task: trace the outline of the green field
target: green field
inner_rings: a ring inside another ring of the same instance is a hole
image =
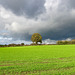
[[[75,75],[75,45],[44,45],[40,46],[32,46],[16,47],[12,47],[0,48],[0,75]]]

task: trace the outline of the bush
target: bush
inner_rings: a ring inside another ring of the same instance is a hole
[[[21,46],[24,46],[24,43],[21,43]]]
[[[69,41],[57,41],[58,46],[59,45],[62,45],[69,44]]]

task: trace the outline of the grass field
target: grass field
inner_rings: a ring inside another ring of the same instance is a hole
[[[75,45],[44,45],[40,46],[32,46],[18,47],[14,47],[0,48],[0,75],[75,75]]]

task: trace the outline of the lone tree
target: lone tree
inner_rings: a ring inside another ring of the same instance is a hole
[[[31,38],[31,41],[34,43],[38,44],[38,42],[42,43],[42,36],[38,33],[34,33]]]

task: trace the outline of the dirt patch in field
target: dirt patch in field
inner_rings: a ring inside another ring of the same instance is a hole
[[[58,59],[62,59],[60,60],[67,59],[73,59],[71,58],[75,59],[75,57],[65,57],[61,58],[56,58]]]
[[[75,58],[75,57],[63,57],[59,58],[55,58],[45,59],[42,60],[55,60],[60,59],[61,60],[68,59]]]
[[[43,63],[45,61],[52,63],[53,62],[70,62],[72,59],[75,60],[75,57],[64,57],[60,58],[55,58],[47,59],[43,59]],[[71,59],[71,60],[70,61],[70,59]]]
[[[60,69],[67,70],[68,70],[74,67],[75,66],[71,67],[66,67],[56,69],[58,70],[62,70]]]
[[[45,61],[51,61],[49,60],[53,61],[52,60],[56,62],[58,61],[56,60],[60,60],[69,59],[73,59],[71,58],[75,59],[75,57],[63,57],[59,58],[55,58],[45,59],[41,59]],[[18,61],[1,61],[0,64],[3,63],[19,63],[17,62],[22,63],[20,62],[24,63],[27,63],[27,61],[23,60],[24,61],[20,61],[16,60]],[[41,63],[51,63],[49,62],[40,62]],[[40,60],[40,59],[39,58],[39,60]],[[38,62],[38,63],[39,63],[39,62]]]
[[[11,62],[2,62],[1,61],[0,66],[9,66],[21,65],[25,64],[26,63],[20,62],[16,61],[18,62],[14,62],[16,63],[9,61]],[[1,65],[1,64],[2,64],[3,65]]]
[[[64,68],[53,69],[47,70],[41,70],[29,71],[25,72],[23,71],[22,70],[21,75],[34,74],[36,75],[38,72],[38,75],[41,75],[41,72],[50,72],[54,70],[58,71],[63,70],[64,73],[64,70],[69,70],[74,67],[66,67]],[[75,75],[74,73],[73,75]]]
[[[37,63],[52,63],[50,62],[34,62]]]
[[[22,62],[27,62],[25,61],[1,61],[0,63],[11,63]]]
[[[70,74],[73,75],[75,75],[75,73]]]
[[[41,75],[41,71],[42,72],[50,73],[48,72],[52,73],[51,72],[56,70],[58,72],[62,70],[64,73],[65,70],[69,70],[73,68],[74,67],[63,67],[65,68],[61,68],[55,69],[57,68],[53,69],[43,70],[38,70],[30,71],[26,71],[16,72],[12,72],[13,75],[15,74],[20,75],[29,75],[27,74],[33,75],[31,74],[37,75]],[[11,72],[7,73],[9,75],[12,73],[9,73]],[[71,75],[75,75],[75,73],[73,74]],[[5,74],[5,73],[4,72],[4,74]]]
[[[12,64],[8,64],[6,65],[0,65],[1,66],[12,66]]]

